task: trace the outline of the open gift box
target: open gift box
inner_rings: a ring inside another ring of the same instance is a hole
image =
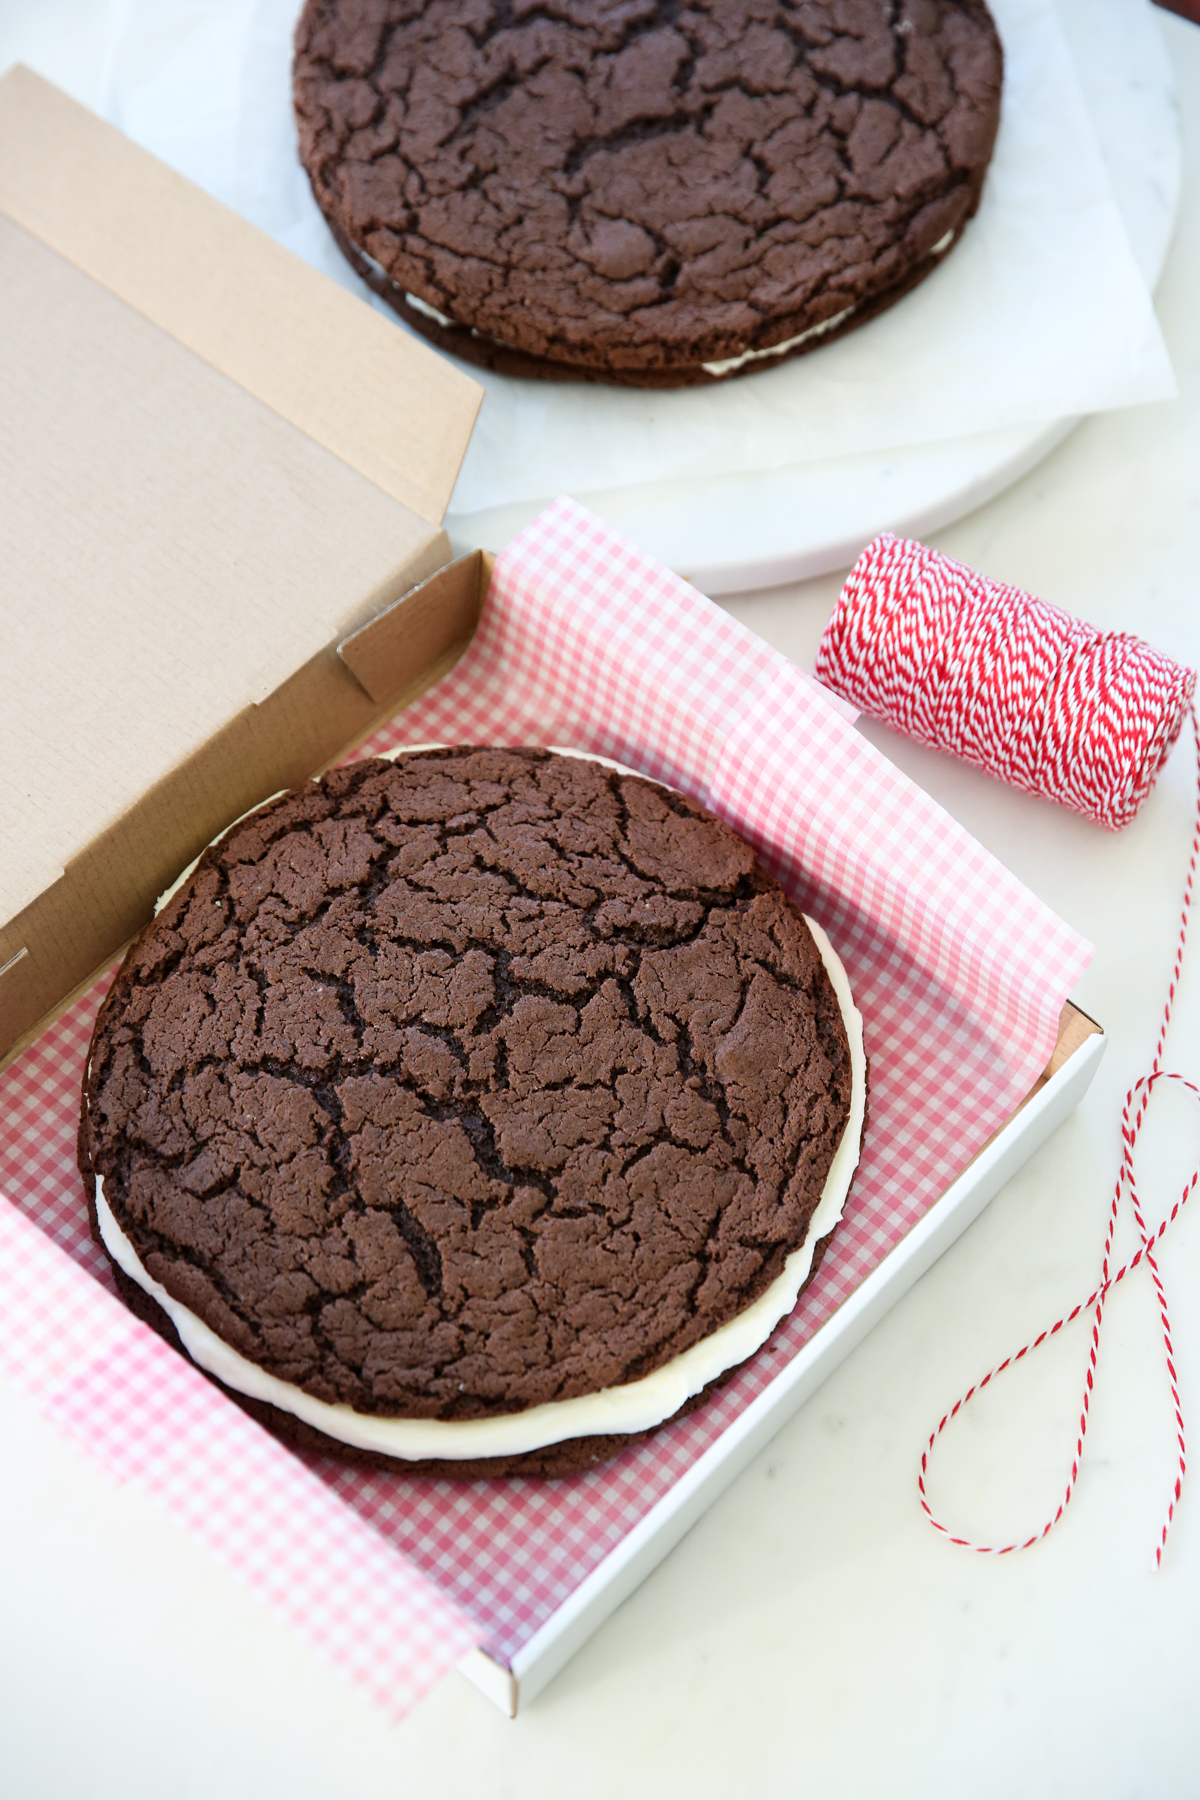
[[[146,1485],[185,1527],[375,1697],[396,1712],[455,1660],[508,1712],[537,1691],[1078,1100],[1104,1047],[1100,1031],[1065,1003],[1087,947],[855,731],[845,709],[735,621],[571,502],[557,502],[492,562],[478,553],[450,565],[438,524],[475,405],[474,387],[25,73],[0,87],[0,228],[17,248],[28,507],[19,625],[36,640],[40,593],[78,630],[63,688],[26,698],[0,988],[11,981],[6,1042],[19,1050],[4,1074],[0,1287],[5,1321],[0,1362],[117,1477]],[[761,1351],[698,1410],[588,1473],[556,1481],[461,1482],[355,1469],[286,1451],[115,1302],[105,1259],[91,1242],[73,1153],[80,1077],[102,984],[95,979],[182,864],[246,806],[344,756],[424,742],[550,743],[612,757],[687,792],[729,821],[831,935],[865,1016],[872,1114],[856,1187],[816,1280]],[[67,173],[87,162],[90,205],[68,208]],[[132,247],[148,215],[159,229],[152,255]],[[183,304],[216,258],[201,304]]]

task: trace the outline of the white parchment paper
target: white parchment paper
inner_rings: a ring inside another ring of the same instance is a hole
[[[1007,56],[1002,122],[979,213],[945,264],[896,307],[850,336],[791,363],[716,388],[662,393],[519,381],[471,369],[488,393],[452,502],[454,512],[468,512],[565,491],[584,494],[682,477],[745,473],[1170,398],[1176,385],[1149,294],[1134,262],[1052,0],[990,0]],[[101,102],[105,115],[130,135],[353,291],[368,296],[330,239],[297,161],[289,89],[294,0],[117,0]]]

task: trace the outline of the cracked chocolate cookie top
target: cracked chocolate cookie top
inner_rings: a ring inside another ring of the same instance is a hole
[[[425,311],[407,316],[436,336],[451,320],[460,328],[454,348],[487,362],[493,341],[537,360],[626,374],[700,376],[704,365],[777,345],[856,310],[855,322],[932,269],[976,206],[998,123],[1002,55],[984,0],[472,0],[308,0],[296,33],[295,93],[301,154],[319,204],[353,258],[365,251],[400,303],[415,295]]]
[[[131,950],[98,1017],[85,1090],[80,1159],[151,1276],[241,1354],[317,1398],[388,1416],[469,1419],[587,1393],[647,1374],[730,1319],[767,1287],[805,1235],[850,1110],[851,1058],[837,1001],[806,923],[746,845],[710,814],[650,782],[546,751],[460,749],[355,764],[273,802],[228,832]]]

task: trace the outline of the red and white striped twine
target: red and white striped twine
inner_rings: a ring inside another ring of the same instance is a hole
[[[922,545],[884,535],[869,546],[852,571],[818,650],[817,677],[853,703],[920,741],[964,758],[1017,787],[1051,798],[1116,831],[1141,808],[1190,711],[1197,758],[1197,808],[1174,962],[1151,1069],[1127,1091],[1121,1119],[1122,1157],[1110,1207],[1099,1285],[1091,1295],[976,1382],[938,1422],[922,1455],[918,1483],[921,1505],[932,1526],[953,1543],[983,1554],[1005,1555],[1040,1542],[1062,1518],[1075,1490],[1088,1428],[1103,1310],[1111,1290],[1144,1261],[1155,1284],[1176,1428],[1178,1467],[1154,1557],[1159,1567],[1186,1471],[1185,1434],[1165,1288],[1154,1250],[1200,1183],[1200,1166],[1192,1173],[1166,1218],[1150,1233],[1143,1215],[1132,1159],[1151,1098],[1160,1082],[1179,1083],[1200,1100],[1200,1086],[1161,1065],[1183,961],[1200,849],[1200,723],[1194,705],[1196,675],[1131,635],[1103,633],[1027,594],[985,578]],[[1091,1310],[1092,1330],[1076,1446],[1064,1494],[1053,1516],[1028,1537],[998,1546],[971,1542],[934,1517],[925,1482],[934,1446],[952,1420],[995,1379]],[[1109,1273],[1121,1195],[1128,1192],[1142,1246],[1125,1265]]]
[[[884,534],[867,547],[851,572],[819,647],[815,672],[819,680],[859,707],[916,740],[974,763],[1011,785],[1059,802],[1113,831],[1134,818],[1179,734],[1194,694],[1196,676],[1134,636],[1101,631],[1018,589],[988,579],[921,544]]]

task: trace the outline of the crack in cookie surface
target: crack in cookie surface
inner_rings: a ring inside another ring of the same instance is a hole
[[[266,806],[226,834],[131,951],[97,1020],[82,1133],[83,1159],[149,1274],[244,1356],[315,1397],[393,1416],[464,1419],[525,1408],[637,1379],[710,1333],[764,1291],[805,1234],[849,1112],[851,1067],[841,1014],[806,924],[743,843],[703,810],[646,781],[543,751],[449,750],[354,765]]]
[[[372,257],[392,283],[483,338],[537,359],[618,370],[687,369],[778,344],[894,288],[929,263],[934,246],[975,212],[998,121],[1002,55],[984,0],[622,0],[609,5],[570,0],[309,0],[298,26],[295,89],[301,151],[318,202],[340,236]]]

